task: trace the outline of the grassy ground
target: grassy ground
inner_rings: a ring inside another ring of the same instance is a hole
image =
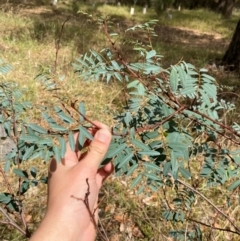
[[[82,82],[73,71],[71,64],[79,55],[85,53],[89,48],[99,50],[106,46],[107,42],[101,29],[94,21],[82,14],[76,14],[80,11],[90,12],[95,20],[99,14],[110,16],[117,31],[124,33],[124,29],[134,24],[158,18],[159,22],[154,30],[159,36],[152,40],[155,47],[164,57],[163,65],[168,66],[177,62],[182,59],[193,64],[198,67],[206,67],[224,84],[229,83],[234,86],[239,79],[231,73],[224,73],[218,68],[213,70],[212,63],[218,63],[226,50],[237,22],[239,13],[234,13],[233,19],[225,20],[218,15],[204,10],[190,11],[186,10],[180,11],[171,10],[172,19],[168,18],[167,14],[157,17],[152,9],[148,10],[147,14],[143,15],[140,8],[135,9],[135,15],[129,16],[129,8],[101,5],[94,7],[90,5],[72,4],[65,3],[55,7],[48,5],[43,6],[29,5],[12,5],[0,0],[0,58],[12,64],[15,70],[6,77],[18,82],[21,87],[27,87],[27,92],[24,98],[32,100],[37,105],[52,101],[51,96],[42,91],[39,85],[34,80],[38,73],[53,71],[56,53],[56,41],[59,37],[63,22],[70,17],[66,23],[63,31],[57,61],[57,76],[64,76],[67,80],[64,87],[68,94],[86,102],[88,111],[87,116],[91,119],[97,119],[112,126],[113,121],[108,114],[109,110],[113,111],[123,106],[122,91],[122,86],[115,83],[107,85],[100,82]],[[165,227],[160,217],[162,203],[161,198],[164,194],[163,190],[147,198],[142,196],[136,197],[134,190],[129,190],[128,179],[111,177],[105,184],[100,197],[100,213],[101,221],[108,236],[111,241],[124,240],[171,240],[166,238],[166,230],[170,227]],[[42,185],[38,188],[34,188],[27,194],[26,203],[26,213],[30,229],[34,229],[43,216],[46,205],[46,186]],[[18,232],[5,226],[0,226],[0,240],[24,240]],[[47,165],[36,161],[27,165],[34,165],[41,170],[40,174],[47,173]],[[38,110],[33,110],[30,114],[32,121],[41,121]],[[132,58],[133,53],[126,46],[122,48],[125,58]],[[212,240],[226,240],[223,234],[216,234]],[[0,187],[3,188],[3,181],[0,176]],[[207,207],[201,206],[199,213]],[[230,235],[232,240],[236,240],[234,235]],[[146,41],[139,36],[140,41]],[[210,232],[206,228],[206,233]]]

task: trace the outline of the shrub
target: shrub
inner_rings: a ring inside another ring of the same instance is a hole
[[[113,140],[103,163],[113,160],[117,176],[126,175],[133,178],[130,186],[136,190],[136,194],[149,194],[163,190],[164,195],[162,199],[161,211],[163,220],[173,224],[167,235],[177,240],[207,240],[209,233],[225,232],[240,235],[240,228],[237,220],[238,213],[234,211],[238,204],[238,190],[240,185],[239,174],[239,166],[240,162],[239,149],[240,126],[236,123],[227,126],[222,120],[226,112],[234,111],[234,105],[218,98],[219,87],[215,79],[209,75],[206,69],[197,70],[193,65],[182,61],[167,68],[161,67],[162,56],[155,51],[150,39],[155,37],[154,28],[155,20],[129,28],[125,33],[140,32],[143,38],[150,41],[146,44],[124,37],[124,44],[131,46],[136,53],[137,61],[128,62],[121,54],[121,43],[117,44],[116,38],[122,39],[117,33],[110,33],[107,19],[100,19],[99,21],[111,46],[99,52],[92,50],[78,58],[73,65],[76,73],[82,81],[119,81],[124,87],[126,105],[123,111],[112,117],[116,120],[116,125],[112,127]],[[86,115],[84,103],[73,100],[68,96],[59,94],[61,87],[58,83],[64,79],[58,80],[55,75],[40,74],[36,79],[47,91],[51,91],[53,96],[58,99],[59,104],[52,107],[41,106],[42,116],[45,122],[44,126],[28,122],[26,111],[31,107],[30,103],[21,101],[22,91],[13,83],[2,81],[1,87],[1,116],[0,121],[4,126],[7,135],[15,140],[17,147],[5,156],[4,172],[1,166],[1,174],[5,177],[10,167],[14,167],[13,171],[19,178],[19,188],[15,194],[5,178],[6,192],[0,194],[0,202],[2,207],[0,211],[8,218],[5,223],[14,226],[26,236],[30,235],[22,214],[22,200],[31,185],[36,186],[40,182],[46,182],[46,178],[37,178],[37,170],[33,167],[28,170],[21,170],[21,162],[37,158],[49,161],[54,155],[59,162],[66,152],[66,140],[74,150],[73,132],[80,131],[78,142],[81,149],[86,138],[91,140],[92,137],[87,130],[93,123]],[[22,217],[22,223],[8,215],[12,212]],[[2,65],[0,70],[3,75],[9,70],[9,65]],[[198,204],[205,202],[204,209]],[[220,192],[217,199],[213,193]],[[207,227],[211,232],[201,231]]]

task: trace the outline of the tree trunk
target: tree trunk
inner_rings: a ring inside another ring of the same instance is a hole
[[[235,0],[219,0],[218,5],[218,10],[222,15],[225,18],[230,18],[232,14],[234,6],[235,6]]]
[[[233,36],[230,44],[222,60],[223,64],[227,66],[230,70],[235,70],[240,71],[240,20],[239,20]]]

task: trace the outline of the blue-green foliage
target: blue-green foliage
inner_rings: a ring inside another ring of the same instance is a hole
[[[125,43],[132,44],[134,50],[139,54],[136,62],[127,62],[116,47],[115,42],[115,33],[107,35],[113,49],[104,49],[99,53],[92,51],[78,58],[74,66],[75,70],[81,79],[98,81],[102,80],[107,82],[118,81],[122,82],[130,97],[124,111],[114,118],[119,122],[113,129],[114,138],[108,153],[107,157],[112,158],[115,166],[116,175],[135,176],[130,187],[137,188],[138,193],[151,190],[156,191],[160,188],[172,187],[176,192],[176,197],[172,200],[175,210],[165,207],[162,214],[165,220],[175,222],[185,222],[187,210],[191,210],[193,204],[196,200],[196,195],[190,190],[184,190],[185,195],[178,195],[182,187],[177,180],[183,180],[187,183],[193,182],[196,176],[202,180],[202,184],[208,188],[227,184],[229,191],[233,191],[240,186],[239,151],[232,151],[223,144],[224,140],[232,140],[233,144],[239,145],[239,125],[235,123],[231,126],[224,125],[221,119],[224,113],[235,108],[234,104],[228,103],[218,98],[218,84],[214,78],[208,74],[207,70],[203,68],[198,70],[191,64],[182,61],[165,69],[161,65],[162,56],[155,51],[151,44],[147,45],[131,40],[125,40]],[[188,232],[184,231],[173,231],[169,234],[178,240],[202,240],[202,235],[198,226],[194,226],[195,228]],[[126,31],[144,31],[149,35],[154,37],[153,26],[156,22],[152,21],[146,24],[134,26]]]
[[[201,179],[201,184],[209,188],[221,185],[227,187],[229,195],[240,186],[239,174],[240,152],[237,148],[231,150],[223,143],[228,139],[239,147],[240,127],[236,122],[232,127],[222,124],[221,119],[225,111],[234,110],[234,105],[218,98],[218,85],[215,79],[209,75],[206,69],[197,70],[194,66],[183,61],[166,69],[161,64],[162,56],[155,51],[150,43],[144,44],[137,41],[125,39],[125,43],[131,44],[138,55],[137,62],[127,62],[116,47],[114,38],[117,34],[106,34],[112,48],[106,48],[99,52],[92,50],[78,58],[73,65],[76,72],[81,80],[90,81],[120,81],[124,86],[129,97],[127,105],[121,113],[113,117],[118,123],[112,128],[113,139],[103,164],[113,159],[116,175],[126,175],[132,178],[131,187],[136,189],[138,194],[156,192],[161,188],[172,191],[168,201],[172,203],[173,208],[168,205],[161,207],[163,220],[175,223],[184,223],[188,220],[188,216],[198,198],[198,192],[194,192],[193,182]],[[46,182],[46,178],[39,178],[35,167],[28,170],[23,170],[16,168],[16,164],[36,158],[48,161],[54,156],[58,162],[64,157],[66,150],[66,142],[68,141],[71,149],[75,150],[74,132],[79,132],[78,139],[78,147],[83,148],[86,139],[93,140],[87,129],[89,127],[83,102],[79,103],[68,99],[69,106],[63,103],[52,108],[42,106],[42,117],[45,122],[44,126],[34,123],[29,123],[24,111],[32,107],[29,102],[20,101],[23,93],[15,83],[1,81],[0,87],[0,102],[1,112],[0,121],[4,126],[7,135],[15,140],[17,147],[6,156],[5,169],[6,173],[13,165],[13,171],[21,180],[20,195],[24,194],[31,185],[35,186],[40,182]],[[200,226],[193,224],[189,230],[173,230],[169,232],[170,236],[177,240],[203,240]],[[47,75],[43,74],[36,78],[46,91],[55,91],[59,89],[56,81]],[[0,202],[17,212],[19,208],[18,200],[10,193],[0,193]],[[155,37],[153,28],[156,21],[152,20],[148,23],[132,27],[126,31],[145,31],[148,37]],[[5,74],[10,70],[10,66],[1,62],[0,73]],[[77,115],[72,115],[71,108]]]
[[[32,186],[36,186],[40,183],[47,183],[47,178],[43,176],[39,176],[36,168],[32,167],[28,170],[20,170],[21,163],[27,161],[34,159],[39,159],[47,162],[54,157],[59,163],[64,156],[66,151],[66,144],[68,140],[71,149],[75,150],[74,132],[80,132],[78,138],[79,146],[83,147],[86,138],[92,139],[91,135],[87,130],[85,126],[86,122],[81,116],[86,114],[83,103],[79,103],[79,114],[77,118],[72,116],[68,110],[63,105],[50,108],[46,106],[40,107],[45,125],[43,126],[36,123],[30,123],[27,113],[33,107],[29,101],[24,101],[22,98],[26,90],[22,89],[14,82],[7,81],[2,77],[0,84],[0,123],[4,128],[7,136],[15,142],[15,146],[4,158],[4,170],[7,174],[12,166],[14,174],[19,177],[20,183],[18,193],[20,195],[15,195],[14,193],[6,192],[0,194],[0,203],[4,204],[10,209],[19,212],[22,204],[20,196],[24,194]],[[39,75],[35,80],[40,81],[45,91],[53,91],[57,90],[56,83],[49,77],[45,75]],[[0,70],[0,76],[5,75],[11,70],[11,66],[1,61]],[[77,129],[70,125],[74,123],[78,123]]]

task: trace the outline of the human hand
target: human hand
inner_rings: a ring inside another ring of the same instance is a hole
[[[49,167],[48,200],[48,205],[46,214],[40,226],[31,239],[31,241],[38,241],[72,240],[79,240],[90,241],[95,239],[96,233],[97,213],[96,209],[98,200],[98,194],[104,180],[110,175],[113,170],[113,166],[110,162],[105,166],[99,169],[98,168],[105,155],[106,154],[111,141],[111,134],[107,126],[99,122],[94,122],[100,129],[97,131],[93,131],[94,140],[90,144],[86,143],[87,152],[83,154],[77,150],[73,152],[68,144],[65,158],[58,164],[54,158],[51,162]],[[91,220],[94,216],[95,220]]]

